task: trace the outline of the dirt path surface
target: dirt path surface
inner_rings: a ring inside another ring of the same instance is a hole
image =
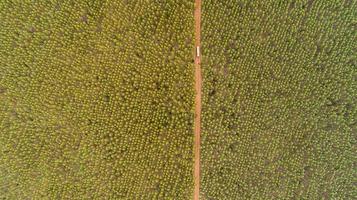
[[[195,0],[195,10],[194,14],[195,22],[195,45],[196,49],[195,54],[195,89],[196,93],[195,102],[195,110],[194,133],[194,152],[195,156],[194,171],[194,200],[199,200],[200,186],[200,145],[201,123],[201,95],[202,87],[201,64],[201,56],[200,49],[201,51],[200,45],[201,33],[200,35],[201,29],[201,0]]]

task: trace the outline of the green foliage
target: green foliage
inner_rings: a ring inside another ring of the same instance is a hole
[[[203,58],[202,62],[204,86],[203,112],[202,153],[201,164],[202,168],[201,193],[202,199],[265,199],[353,199],[356,195],[355,183],[356,179],[357,88],[357,36],[356,32],[357,12],[357,3],[352,1],[283,1],[203,0],[202,30]]]
[[[194,99],[192,54],[193,44],[193,11],[194,5],[192,0],[140,1],[136,0],[104,1],[100,0],[68,1],[6,1],[0,1],[0,199],[188,199],[192,196],[193,180],[192,124]]]

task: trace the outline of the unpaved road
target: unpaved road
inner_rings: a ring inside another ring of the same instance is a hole
[[[195,22],[195,48],[196,46],[195,55],[195,89],[196,93],[195,102],[195,110],[194,133],[194,152],[195,156],[194,171],[194,200],[199,200],[200,188],[200,145],[201,123],[201,96],[202,86],[201,63],[201,53],[199,52],[200,55],[197,54],[197,48],[198,46],[200,51],[201,27],[201,0],[195,0],[195,10],[194,14]]]

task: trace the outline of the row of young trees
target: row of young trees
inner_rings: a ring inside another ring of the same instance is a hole
[[[208,199],[339,199],[353,199],[353,176],[354,134],[356,127],[352,121],[356,116],[356,91],[355,82],[356,68],[353,60],[357,58],[352,52],[356,47],[355,29],[350,26],[356,18],[356,6],[347,2],[297,1],[238,1],[221,1],[203,0],[202,35],[202,57],[204,97],[202,119],[202,164],[201,197]]]
[[[4,1],[0,3],[0,47],[0,199],[191,199],[193,187],[193,103],[194,99],[192,51],[193,47],[193,1],[189,0],[147,1],[58,1],[16,2]]]

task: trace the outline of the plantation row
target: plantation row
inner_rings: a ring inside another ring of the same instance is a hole
[[[193,19],[192,12],[194,5],[192,1],[170,0],[160,2],[144,1],[40,1],[26,3],[22,1],[14,3],[4,1],[0,2],[0,15],[1,19],[0,38],[0,193],[0,199],[188,199],[192,196],[193,186],[193,174],[192,130],[194,89],[192,56],[193,42]]]
[[[356,60],[357,39],[356,34],[357,4],[350,1],[246,1],[227,0],[223,1],[203,0],[202,30],[203,58],[202,64],[203,76],[202,138],[201,167],[202,174],[201,185],[201,199],[353,199],[355,192],[353,184],[356,174],[354,168],[356,153],[357,85],[356,80],[357,73]]]

